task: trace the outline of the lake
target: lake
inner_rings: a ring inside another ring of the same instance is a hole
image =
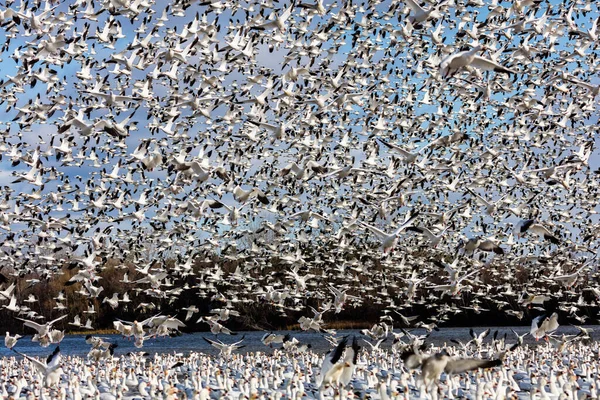
[[[193,351],[211,354],[217,354],[218,350],[211,346],[201,338],[204,337],[215,340],[215,336],[209,332],[190,333],[177,337],[166,337],[146,340],[142,349],[135,348],[132,340],[128,340],[119,335],[97,335],[113,343],[117,343],[119,347],[114,350],[116,356],[130,352],[145,351],[151,354],[158,353],[188,353]],[[243,336],[245,347],[238,352],[254,352],[258,351],[270,353],[274,350],[266,346],[260,341],[265,332],[249,331],[230,336],[220,334],[217,338],[226,343],[230,343],[240,340]],[[449,339],[454,339],[464,342],[470,340],[469,328],[443,328],[431,333],[427,342],[436,345],[451,344]],[[85,342],[85,335],[67,335],[60,344],[62,355],[87,355],[91,346]],[[310,343],[315,352],[325,352],[331,349],[331,345],[324,339],[323,335],[315,332],[293,331],[278,331],[284,334],[289,333],[303,343]],[[31,336],[26,336],[18,340],[15,349],[26,354],[36,356],[43,356],[49,354],[55,345],[44,348],[31,341]],[[514,334],[510,331],[511,327],[492,327],[490,335],[484,341],[489,342],[494,331],[498,330],[499,339],[507,332],[507,342],[514,344],[516,340]],[[573,335],[579,331],[573,326],[561,326],[556,334],[560,335],[564,334]],[[350,335],[355,335],[359,338],[369,339],[357,330],[339,330],[337,336]],[[600,326],[585,326],[594,330],[591,335],[594,340],[600,339]],[[0,349],[0,357],[15,355],[2,345]],[[529,331],[530,327],[512,327],[519,335]],[[535,340],[529,334],[525,339],[525,343],[536,344]],[[391,337],[380,347],[389,348],[393,342]],[[414,329],[413,334],[426,334],[424,329]],[[478,333],[488,328],[472,328]],[[369,349],[368,345],[360,341],[361,345]],[[273,348],[280,348],[282,344],[278,344]],[[542,341],[537,343],[546,343]]]

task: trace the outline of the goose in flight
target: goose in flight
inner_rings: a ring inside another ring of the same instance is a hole
[[[439,12],[439,8],[444,5],[447,1],[443,1],[433,6],[426,10],[422,7],[414,0],[405,0],[406,4],[411,8],[412,13],[409,17],[410,23],[415,27],[424,22],[430,19],[438,19],[442,17],[441,13]]]
[[[517,74],[518,72],[512,69],[505,67],[494,61],[476,54],[485,48],[479,45],[470,50],[462,51],[449,55],[442,60],[439,65],[441,77],[445,79],[452,76],[461,69],[467,67],[473,67],[484,70],[492,70],[496,72],[511,74]]]
[[[457,248],[457,250],[463,249],[464,253],[472,255],[474,254],[475,250],[479,250],[487,252],[492,252],[499,255],[503,255],[505,253],[503,248],[502,248],[491,239],[489,238],[485,239],[481,237],[476,237],[474,238],[470,238],[465,241],[462,239]]]
[[[443,291],[444,293],[448,293],[452,296],[455,296],[461,293],[460,292],[462,287],[462,282],[468,278],[475,275],[480,272],[480,269],[476,269],[468,273],[467,273],[460,277],[454,277],[456,278],[449,283],[451,284],[439,285],[430,288],[437,291]]]
[[[531,325],[530,334],[537,340],[557,330],[559,326],[558,319],[558,315],[555,311],[551,316],[547,317],[545,315],[541,315],[533,319]]]
[[[364,339],[362,340],[371,347],[371,352],[373,352],[380,349],[381,344],[387,341],[387,337],[384,337],[384,338],[377,340],[374,345],[372,342]]]
[[[222,333],[228,335],[237,335],[237,333],[230,330],[223,325],[218,322],[218,315],[211,317],[200,317],[197,323],[202,322],[207,323],[210,327],[211,332],[215,335]]]
[[[339,289],[332,285],[329,285],[329,289],[334,296],[333,306],[336,314],[342,311],[343,308],[348,299],[354,299],[358,300],[360,299],[354,296],[351,296],[346,293],[348,289]]]
[[[568,288],[572,287],[577,281],[580,276],[581,272],[585,269],[590,265],[591,261],[586,263],[574,272],[568,274],[558,275],[552,276],[551,279],[559,282],[564,286]]]
[[[302,210],[292,214],[288,218],[289,220],[298,219],[304,223],[308,223],[311,227],[315,225],[311,220],[316,219],[328,222],[332,222],[330,219],[323,215],[309,210]],[[316,223],[317,228],[319,223]]]
[[[10,336],[10,334],[7,330],[6,332],[5,341],[5,345],[8,349],[12,349],[16,344],[19,338],[23,337],[18,334],[13,335],[15,336]]]
[[[304,180],[312,178],[313,175],[309,175],[311,171],[317,174],[323,174],[328,171],[327,167],[323,166],[314,160],[306,160],[301,167],[295,162],[290,163],[280,171],[280,176],[285,177],[290,174],[294,174],[296,180]]]
[[[422,147],[415,153],[407,150],[400,146],[389,143],[380,139],[378,139],[380,143],[387,147],[389,149],[398,153],[404,160],[407,164],[411,164],[415,163],[417,158],[424,150],[428,148],[431,143]]]
[[[32,328],[36,330],[39,337],[44,337],[48,335],[54,323],[55,323],[69,316],[66,314],[62,316],[44,324],[39,324],[33,321],[28,320],[17,317],[13,317],[18,320],[23,321],[25,326]]]
[[[498,200],[494,202],[490,202],[472,190],[467,187],[467,190],[471,195],[475,197],[477,202],[485,207],[487,214],[491,216],[495,214],[497,210],[501,208],[505,201],[506,195],[503,196]]]
[[[113,323],[114,329],[118,331],[124,338],[128,338],[134,335],[133,330],[133,325],[129,325],[117,320],[118,321],[113,321]]]
[[[48,387],[58,384],[60,381],[61,375],[65,373],[60,366],[61,357],[59,345],[57,346],[51,355],[49,355],[45,361],[40,361],[12,349],[13,352],[22,356],[31,362],[40,374],[44,376],[45,386]]]
[[[515,331],[511,327],[511,330],[516,337],[517,341],[517,342],[513,347],[523,346],[524,337],[528,335],[530,333],[528,332],[524,333],[526,334],[520,335]]]
[[[489,328],[478,335],[477,336],[472,328],[471,328],[469,332],[469,333],[472,338],[470,342],[475,344],[478,349],[481,348],[484,339],[488,336],[490,332]]]
[[[244,340],[245,336],[243,336],[239,341],[230,344],[226,344],[219,340],[213,340],[203,337],[204,340],[212,346],[216,348],[220,351],[219,355],[224,356],[222,357],[228,358],[232,355],[233,351],[240,349],[245,347],[245,345],[241,345],[242,341]]]
[[[269,204],[269,200],[264,192],[257,188],[253,188],[247,191],[243,189],[239,186],[236,186],[233,191],[233,196],[235,200],[241,203],[245,203],[248,200],[255,197],[263,204],[267,205]]]
[[[545,239],[549,241],[554,244],[560,244],[560,240],[547,228],[543,225],[534,219],[520,220],[515,226],[514,231],[518,239],[526,233],[529,232],[541,235]]]
[[[324,388],[327,384],[338,383],[340,382],[336,381],[340,378],[343,367],[341,360],[348,342],[348,337],[343,337],[342,339],[333,350],[328,352],[324,357],[319,375],[317,379],[317,383],[320,389]]]
[[[16,286],[17,285],[13,282],[12,284],[5,289],[1,291],[0,292],[0,296],[4,298],[6,300],[10,300],[12,296],[12,292],[13,292]]]
[[[103,348],[106,349],[110,347],[111,343],[104,340],[105,338],[100,337],[91,335],[87,335],[85,338],[86,343],[91,345],[93,349]]]
[[[403,231],[418,217],[419,213],[418,211],[412,211],[407,217],[400,227],[395,231],[393,233],[389,234],[375,227],[360,221],[358,222],[376,235],[381,241],[384,254],[388,254],[395,248],[399,238],[399,234]]]
[[[268,332],[261,338],[261,342],[267,346],[272,347],[273,344],[284,343],[289,342],[287,341],[291,340],[291,336],[289,333],[284,335],[285,334],[277,334],[272,332]]]
[[[100,347],[90,349],[87,355],[87,358],[96,361],[107,360],[113,357],[114,353],[114,349],[119,346],[115,343],[108,343],[108,347],[104,348]]]
[[[416,232],[426,237],[429,241],[431,246],[435,248],[440,244],[443,239],[445,234],[449,227],[449,226],[446,227],[437,234],[434,234],[431,230],[426,227],[422,226],[409,226],[405,230]]]
[[[457,358],[451,357],[445,349],[440,352],[423,359],[421,363],[421,369],[422,377],[425,388],[429,390],[439,379],[442,372],[449,374],[458,374],[469,371],[484,368],[492,368],[502,365],[503,361],[499,358],[490,360],[474,358]]]
[[[251,29],[263,30],[276,28],[281,32],[285,32],[287,29],[287,22],[292,13],[293,8],[295,7],[295,0],[294,0],[287,9],[281,12],[281,14],[277,16],[272,20],[268,22],[258,25],[252,26]]]
[[[544,295],[530,295],[526,292],[523,292],[518,302],[522,305],[531,307],[531,304],[538,305],[543,305],[543,303],[551,299],[549,298],[551,297]]]

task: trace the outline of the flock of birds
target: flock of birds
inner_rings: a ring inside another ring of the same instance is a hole
[[[186,398],[204,400],[212,398],[225,399],[323,399],[327,398],[396,399],[427,398],[517,399],[528,398],[577,400],[598,397],[598,342],[592,340],[590,328],[578,327],[578,335],[558,335],[558,317],[554,314],[543,319],[537,318],[532,322],[530,331],[521,336],[513,330],[514,338],[487,330],[477,333],[470,329],[471,340],[465,343],[452,339],[453,344],[435,345],[427,340],[429,335],[418,335],[408,331],[385,332],[382,341],[392,337],[393,343],[386,350],[363,338],[360,342],[371,344],[371,351],[364,351],[357,337],[342,336],[332,340],[333,349],[323,355],[299,344],[293,335],[265,334],[261,341],[267,346],[276,348],[271,354],[259,351],[239,354],[244,338],[234,343],[226,344],[219,340],[203,339],[220,351],[217,357],[196,352],[167,354],[138,352],[116,355],[114,351],[117,345],[101,337],[88,335],[84,341],[92,346],[86,358],[76,356],[62,357],[59,346],[44,360],[33,358],[14,349],[16,342],[7,336],[5,343],[19,357],[3,357],[2,362],[4,372],[0,378],[0,394],[3,398],[114,399],[177,399]],[[536,339],[544,338],[548,344],[535,346],[523,342],[528,333]],[[382,334],[363,332],[374,340]]]
[[[114,320],[114,329],[142,348],[145,339],[178,333],[200,309],[192,302],[173,315],[160,310],[190,292],[197,301],[220,305],[197,319],[215,335],[236,334],[226,325],[233,318],[264,330],[264,322],[248,319],[247,306],[297,316],[300,329],[336,335],[327,325],[337,314],[357,306],[375,306],[383,312],[374,331],[393,332],[393,326],[435,328],[460,313],[493,312],[521,320],[537,309],[580,324],[595,321],[599,296],[597,259],[599,241],[597,125],[599,4],[585,0],[441,1],[423,5],[412,0],[294,0],[290,2],[207,0],[78,0],[73,2],[6,0],[0,7],[0,28],[3,32],[0,95],[5,115],[0,124],[0,247],[2,311],[22,321],[42,347],[61,342],[66,327],[94,329],[94,315],[134,305],[145,320]],[[51,310],[40,309],[30,289],[68,274]],[[100,279],[110,265],[127,289],[118,292]],[[421,368],[446,360],[446,353],[436,353]],[[88,305],[82,314],[73,315],[74,303]],[[355,343],[346,353],[357,366]],[[415,307],[429,308],[431,316],[423,318]],[[208,340],[217,347],[226,345],[217,338]]]

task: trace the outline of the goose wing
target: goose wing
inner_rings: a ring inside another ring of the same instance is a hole
[[[414,157],[414,155],[403,148],[399,146],[389,143],[386,142],[380,139],[378,141],[390,149],[397,151],[399,154],[405,158],[410,158]]]
[[[500,64],[487,58],[479,56],[475,56],[471,64],[471,65],[484,70],[492,70],[496,72],[511,74],[517,74],[517,71],[511,69],[503,66]]]
[[[23,321],[25,326],[32,328],[39,332],[43,332],[45,329],[45,325],[41,325],[33,321],[26,320],[18,317],[15,317],[15,319],[22,321]]]
[[[57,368],[58,368],[60,361],[61,358],[60,353],[60,348],[58,345],[54,350],[52,354],[47,357],[46,362],[46,368],[51,371]]]
[[[425,13],[426,12],[419,4],[412,0],[405,0],[405,3],[412,9],[415,14],[420,15]]]
[[[482,368],[491,368],[502,365],[502,360],[498,359],[492,360],[487,360],[472,358],[468,359],[452,359],[447,362],[444,371],[449,374],[456,374],[477,369]]]
[[[223,343],[208,339],[204,337],[202,337],[204,340],[205,341],[214,347],[220,350],[222,349],[224,345]]]
[[[29,360],[40,372],[45,374],[47,370],[47,365],[38,360],[12,349],[15,353],[20,355]]]
[[[433,240],[436,238],[434,234],[427,228],[423,226],[410,226],[406,228],[407,231],[411,231],[419,233],[427,237],[428,239]]]
[[[62,316],[55,319],[48,323],[49,326],[51,326],[55,323],[69,316],[67,315],[69,314],[66,314]]]
[[[397,235],[408,227],[419,215],[419,211],[411,211],[411,212],[407,217],[404,223],[398,228],[394,234],[395,235]]]
[[[502,255],[504,254],[504,250],[498,245],[491,240],[487,239],[482,241],[481,242],[478,247],[480,250],[489,252],[493,252],[497,254]]]
[[[363,222],[359,221],[358,220],[359,223],[368,229],[375,234],[380,238],[383,239],[390,236],[381,230],[373,226]]]
[[[423,361],[423,356],[419,354],[417,354],[415,350],[411,348],[400,355],[401,360],[404,362],[405,366],[409,369],[415,369],[422,365]]]
[[[343,353],[347,344],[347,337],[344,337],[329,356],[330,362],[333,364],[337,363],[340,360]]]
[[[488,336],[490,332],[490,328],[489,328],[483,332],[479,335],[480,339],[484,339]],[[496,333],[497,335],[497,330]]]

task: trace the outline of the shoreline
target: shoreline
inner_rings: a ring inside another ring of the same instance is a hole
[[[352,321],[342,321],[334,323],[327,324],[324,329],[343,330],[356,330],[369,329],[373,327],[373,323],[364,323]],[[113,329],[96,329],[98,330],[76,331],[67,331],[64,335],[73,336],[100,335],[120,335],[118,331]],[[249,329],[243,329],[236,332],[292,332],[319,333],[312,331],[304,331],[299,328],[299,324],[288,325],[280,329],[265,330]],[[529,324],[523,324],[521,325],[477,325],[476,328],[481,329],[489,328],[498,329],[506,329],[518,327],[520,328],[529,327]],[[400,327],[388,325],[392,330],[406,330],[410,331],[417,330],[428,330],[423,327]],[[457,326],[447,326],[437,327],[441,331],[446,330],[470,328],[470,326],[455,325]],[[179,331],[183,335],[188,334],[205,333],[210,334],[210,330]],[[595,324],[584,324],[580,326],[600,327],[600,323]],[[29,332],[23,336],[32,336]],[[564,325],[564,327],[569,326],[573,327],[576,325]]]

